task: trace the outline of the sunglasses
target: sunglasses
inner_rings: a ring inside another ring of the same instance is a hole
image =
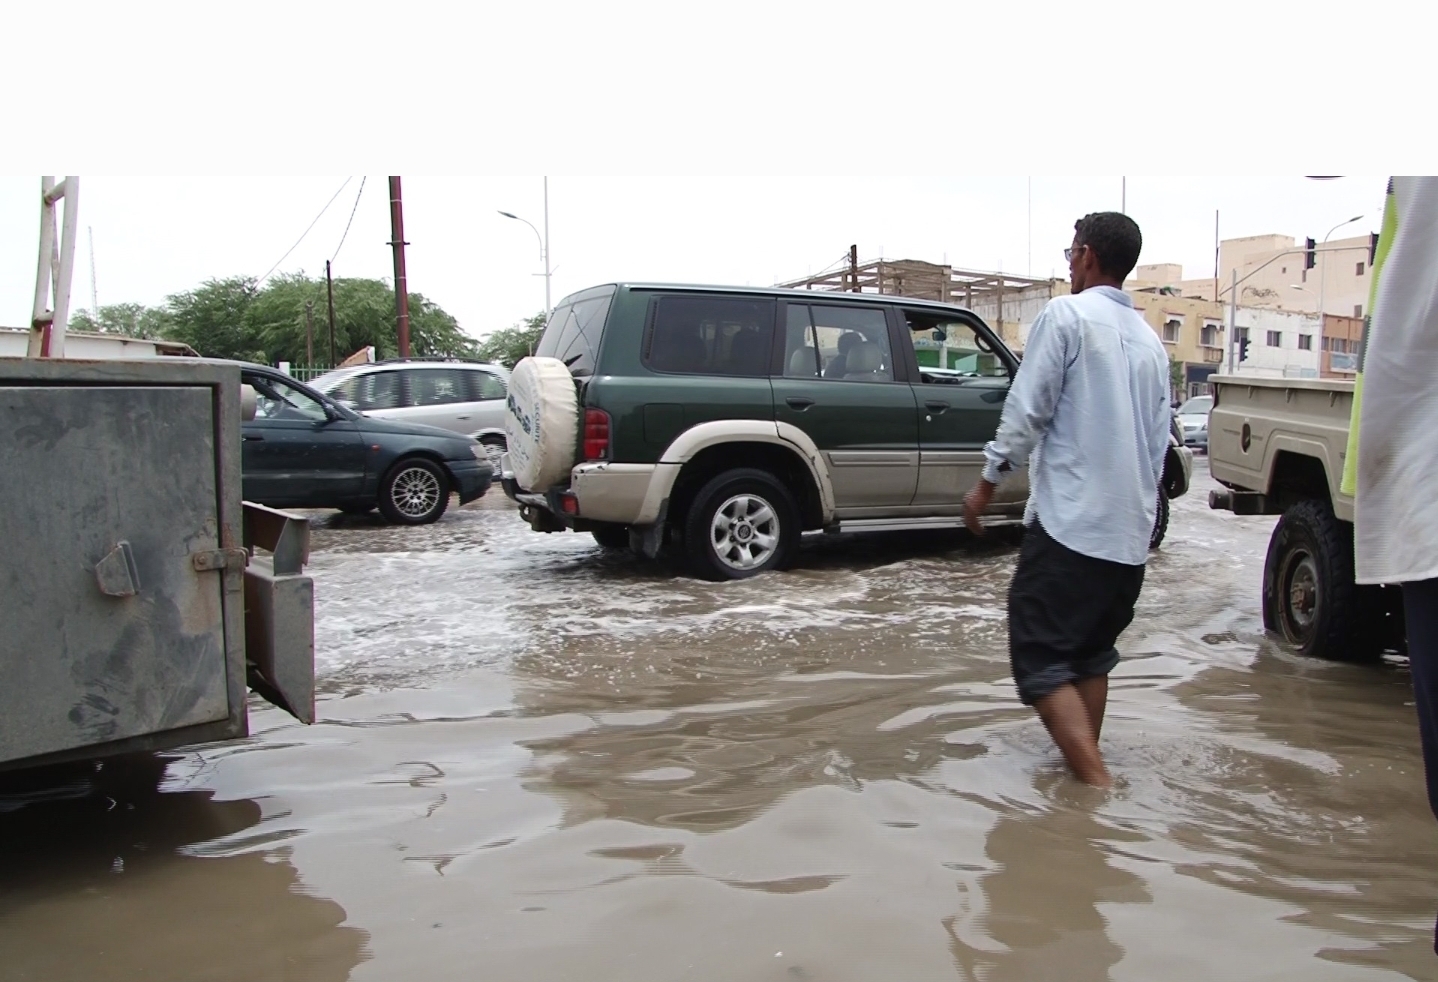
[[[1088,248],[1087,244],[1081,244],[1081,245],[1065,248],[1063,252],[1064,258],[1066,262],[1071,262],[1079,250]]]

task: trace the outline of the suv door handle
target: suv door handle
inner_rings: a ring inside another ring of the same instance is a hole
[[[941,414],[951,407],[948,402],[937,400],[930,400],[925,403],[926,408],[936,414]]]
[[[806,397],[788,397],[785,402],[793,409],[801,412],[814,405],[814,400]]]
[[[260,442],[264,441],[264,437],[262,435],[254,434],[242,434],[242,442]]]

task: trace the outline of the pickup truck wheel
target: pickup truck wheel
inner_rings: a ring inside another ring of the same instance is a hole
[[[1265,563],[1263,593],[1264,625],[1290,643],[1304,656],[1338,660],[1360,660],[1377,655],[1378,639],[1364,630],[1367,592],[1354,585],[1352,528],[1337,519],[1328,502],[1311,499],[1294,504],[1284,512],[1272,535]]]
[[[1150,549],[1157,549],[1165,538],[1170,516],[1170,507],[1169,498],[1161,487],[1158,494],[1158,504],[1155,525],[1151,534]]]
[[[800,534],[798,510],[788,490],[770,472],[746,468],[722,472],[701,487],[685,517],[684,545],[695,574],[709,580],[731,580],[747,578],[779,566],[791,555]]]
[[[438,520],[447,509],[450,492],[447,475],[440,466],[426,459],[412,457],[397,462],[382,480],[378,501],[379,508],[386,519],[395,524],[412,525],[428,524]]]
[[[629,527],[624,525],[610,525],[606,524],[592,529],[591,533],[597,544],[602,548],[608,550],[617,550],[628,549],[630,542]]]

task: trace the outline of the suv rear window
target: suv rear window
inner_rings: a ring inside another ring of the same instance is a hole
[[[534,352],[538,356],[558,358],[568,366],[573,375],[584,376],[593,374],[607,317],[615,290],[614,286],[605,286],[581,292],[565,299],[551,314],[542,337]]]
[[[646,342],[644,362],[657,372],[728,376],[762,377],[768,375],[772,348],[776,303],[772,300],[753,298],[683,295],[656,297],[650,332]]]

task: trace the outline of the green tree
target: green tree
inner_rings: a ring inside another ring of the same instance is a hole
[[[100,306],[98,316],[87,310],[78,310],[69,320],[69,330],[119,334],[129,337],[144,339],[164,338],[171,327],[166,311],[161,308],[151,308],[134,302]]]
[[[548,316],[542,311],[512,326],[495,331],[481,341],[477,348],[478,357],[485,361],[498,363],[512,369],[519,360],[533,353],[543,332]]]
[[[249,309],[249,322],[271,361],[286,360],[300,365],[306,362],[306,304],[312,304],[314,361],[319,364],[330,364],[328,304],[324,281],[293,274],[275,278],[261,291]],[[341,360],[367,346],[374,346],[378,358],[395,356],[398,347],[395,293],[387,283],[378,279],[342,278],[334,280],[335,360]],[[409,294],[411,356],[422,357],[473,357],[477,342],[461,329],[454,317],[420,293]]]
[[[184,342],[205,356],[261,362],[269,360],[263,342],[250,323],[249,311],[260,291],[255,278],[247,276],[208,280],[198,288],[168,296],[166,306],[172,325],[167,338]]]

